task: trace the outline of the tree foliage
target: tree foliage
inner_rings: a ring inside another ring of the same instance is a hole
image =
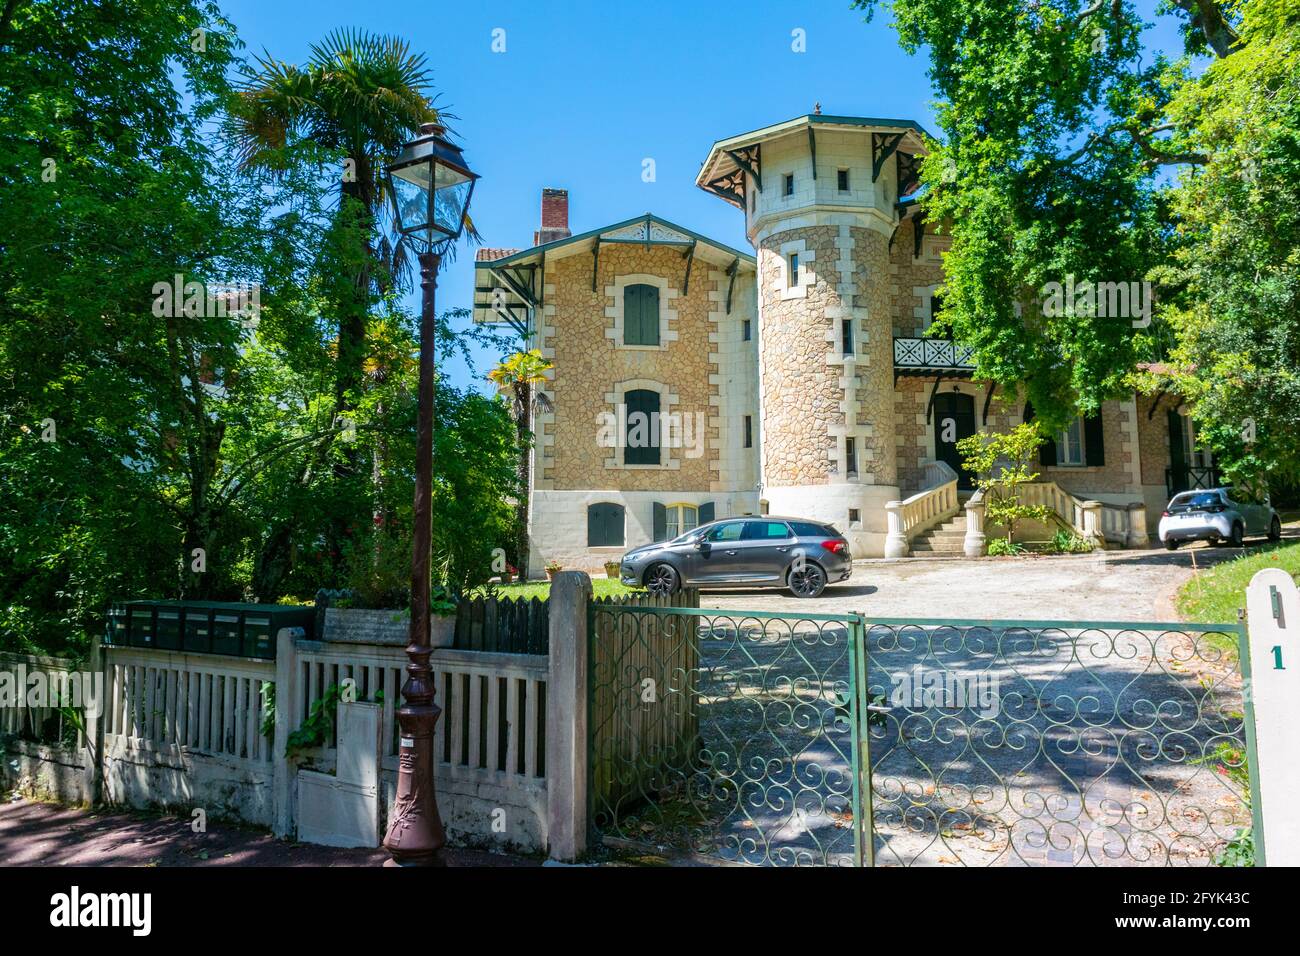
[[[1052,427],[1133,385],[1133,370],[1150,359],[1170,359],[1164,383],[1138,377],[1137,384],[1151,388],[1173,384],[1196,403],[1194,413],[1218,453],[1232,464],[1294,472],[1300,457],[1295,441],[1296,245],[1297,25],[1300,7],[1294,0],[1163,0],[1156,13],[1179,24],[1184,48],[1167,52],[1154,49],[1135,3],[1122,0],[892,0],[893,18],[904,49],[928,52],[942,138],[922,167],[926,216],[951,228],[943,316],[958,337],[974,346],[979,375],[1025,385],[1038,415]],[[1154,282],[1155,320],[1100,314],[1045,315],[1039,299],[1047,283]],[[1259,444],[1250,450],[1240,437],[1247,419],[1255,424]],[[881,0],[857,0],[870,17]]]
[[[1009,432],[975,433],[957,442],[957,449],[963,457],[963,466],[976,475],[975,484],[984,495],[987,521],[1005,530],[1005,553],[1014,553],[1014,535],[1017,524],[1024,520],[1047,521],[1053,513],[1048,506],[1023,504],[1018,490],[1020,486],[1036,481],[1039,475],[1031,468],[1044,437],[1037,421],[1021,423]]]
[[[258,155],[268,165],[246,166],[219,132],[241,106],[227,77],[238,70],[240,41],[215,6],[195,0],[41,0],[5,5],[0,17],[0,417],[0,645],[55,650],[84,643],[111,600],[168,597],[270,600],[343,585],[390,553],[410,558],[416,341],[399,281],[357,283],[381,227],[348,217],[339,195],[337,145],[305,136],[274,143]],[[439,566],[447,580],[467,586],[487,580],[493,548],[504,544],[514,483],[513,430],[507,405],[439,383],[434,517]],[[167,293],[178,277],[204,291],[236,283],[259,290],[257,314],[230,314],[200,294],[190,308]],[[438,317],[439,353],[466,350],[463,311]],[[360,318],[356,362],[340,361],[345,322]]]

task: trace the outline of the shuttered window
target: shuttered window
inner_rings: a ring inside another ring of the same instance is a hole
[[[624,464],[656,465],[660,463],[660,420],[660,396],[658,392],[646,389],[635,389],[624,393],[627,418],[625,437]]]
[[[629,345],[656,346],[660,344],[659,288],[645,284],[635,284],[624,287],[624,344]]]
[[[589,505],[587,509],[587,547],[608,547],[624,545],[624,506],[614,503],[602,502]]]
[[[655,501],[653,505],[653,541],[669,540],[687,532],[698,526],[712,522],[715,517],[715,502],[706,502],[697,506],[679,503],[666,505]]]

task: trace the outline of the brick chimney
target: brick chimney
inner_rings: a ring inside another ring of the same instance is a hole
[[[540,229],[534,233],[534,245],[540,245],[571,237],[568,221],[568,191],[563,189],[544,188],[542,192]]]

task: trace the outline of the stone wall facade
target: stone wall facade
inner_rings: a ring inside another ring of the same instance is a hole
[[[554,491],[617,487],[624,490],[651,491],[710,488],[717,476],[719,427],[715,410],[719,400],[718,366],[710,341],[710,314],[718,284],[705,264],[696,262],[687,294],[680,294],[686,268],[681,250],[670,247],[602,244],[594,293],[591,288],[592,261],[590,255],[573,255],[557,260],[547,274],[545,353],[555,366],[550,393],[555,411],[543,420],[537,447],[551,453],[542,455],[538,487]],[[623,391],[642,387],[660,392],[661,412],[680,415],[691,424],[683,433],[690,447],[661,449],[661,465],[622,465],[622,449],[601,446],[598,441],[603,414],[617,414]],[[621,294],[620,278],[629,276],[661,278],[660,302],[672,340],[661,339],[661,347],[626,347],[615,335],[616,297]]]
[[[838,309],[844,305],[834,283],[837,229],[827,226],[784,231],[762,243],[758,251],[761,404],[764,438],[762,451],[764,483],[777,486],[824,484],[835,473],[834,444],[830,434],[830,425],[842,422],[840,406],[842,391],[827,361],[831,323],[826,311]],[[802,295],[789,294],[788,256],[798,254]]]

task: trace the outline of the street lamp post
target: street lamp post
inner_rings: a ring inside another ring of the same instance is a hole
[[[395,206],[399,231],[418,245],[422,295],[420,319],[417,444],[410,619],[407,678],[402,687],[403,704],[397,715],[401,732],[396,800],[383,845],[392,856],[388,865],[439,865],[446,840],[434,793],[433,734],[441,712],[434,702],[435,691],[429,660],[432,652],[430,615],[433,436],[435,404],[435,287],[443,253],[460,236],[476,178],[466,165],[460,149],[445,139],[440,124],[422,124],[419,137],[403,145],[395,161],[387,168],[389,189]]]

